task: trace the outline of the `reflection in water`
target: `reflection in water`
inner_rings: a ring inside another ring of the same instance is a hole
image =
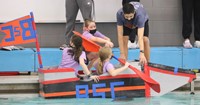
[[[40,105],[130,105],[128,104],[133,105],[200,105],[200,95],[196,94],[195,95],[191,95],[188,93],[170,93],[160,97],[142,98],[119,98],[114,100],[112,99],[91,98],[87,98],[77,99],[73,98],[69,99],[70,98],[65,98],[57,99],[59,98],[53,99],[45,99],[41,97],[36,97],[32,98],[28,97],[20,97],[10,98],[4,97],[6,98],[0,98],[0,105]]]

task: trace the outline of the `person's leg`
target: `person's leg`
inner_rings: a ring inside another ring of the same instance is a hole
[[[129,37],[127,36],[123,36],[124,51],[126,60],[128,59],[128,43]]]
[[[132,34],[131,35],[132,29],[126,28],[128,27],[123,26],[123,43],[124,47],[123,45],[124,49],[124,54],[126,59],[128,59],[128,42],[129,38]]]
[[[93,66],[93,64],[99,57],[97,52],[87,52],[86,57],[87,55],[88,65],[88,69],[91,69]]]
[[[87,55],[88,60],[91,61],[94,59],[97,59],[99,57],[97,52],[88,52]]]
[[[79,8],[76,1],[78,0],[65,0],[66,17],[66,27],[65,32],[66,44],[69,45],[70,39],[73,34],[72,30],[73,31],[74,30],[76,17],[78,13]]]
[[[185,40],[183,44],[184,47],[187,48],[192,48],[192,46],[189,40],[190,36],[192,32],[192,20],[193,6],[193,1],[195,0],[182,0],[182,8],[183,14],[182,16],[183,20],[182,18],[183,22],[182,31],[182,35]]]
[[[93,20],[92,19],[92,14],[93,0],[77,0],[77,3],[80,9],[82,16],[84,20],[87,19]]]
[[[199,9],[200,5],[200,0],[194,0],[194,35],[195,41],[194,46],[198,48],[200,48],[200,7]]]

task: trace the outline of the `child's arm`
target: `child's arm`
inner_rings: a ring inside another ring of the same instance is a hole
[[[130,64],[127,62],[126,62],[124,66],[117,69],[108,70],[108,72],[111,76],[115,76],[119,74],[121,72],[127,69]]]
[[[98,37],[94,37],[96,36],[92,37],[89,39],[95,42],[102,43],[100,44],[105,44],[107,41],[108,43],[108,41],[102,38]]]
[[[96,82],[100,81],[99,80],[99,77],[95,75],[91,75],[91,73],[87,67],[87,66],[84,61],[84,59],[80,57],[79,60],[79,62],[81,66],[83,69],[83,70],[87,77],[92,79]],[[84,76],[83,75],[83,77],[84,77]]]
[[[113,47],[113,43],[109,41],[102,38],[97,37],[93,37],[89,40],[91,40],[95,42],[103,44],[108,45],[111,47]]]
[[[79,59],[79,63],[81,66],[83,70],[86,75],[90,75],[91,73],[87,67],[87,66],[84,61],[84,60],[85,59],[80,57]]]
[[[110,38],[109,38],[105,36],[104,39],[111,42]]]
[[[99,37],[106,40],[111,42],[110,38],[109,38],[100,32],[98,30],[95,34],[96,37]]]
[[[111,41],[110,38],[106,37],[105,35],[98,31],[95,33],[96,36],[104,39],[108,41]]]
[[[93,66],[93,65],[96,60],[97,59],[94,59],[90,61],[88,65],[88,69],[90,70]]]

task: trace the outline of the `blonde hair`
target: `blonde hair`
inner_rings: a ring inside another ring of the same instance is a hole
[[[94,22],[95,24],[95,21],[87,19],[85,19],[84,23],[84,27],[88,27],[90,23]]]
[[[99,59],[97,69],[97,73],[98,75],[103,74],[103,62],[110,57],[112,53],[112,49],[109,47],[104,47],[100,48],[98,55],[99,53]]]

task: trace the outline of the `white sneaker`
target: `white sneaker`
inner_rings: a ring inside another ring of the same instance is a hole
[[[189,39],[186,39],[183,44],[184,49],[185,48],[189,48],[188,49],[193,47],[191,44]]]
[[[136,41],[133,43],[130,42],[132,41],[128,41],[128,48],[134,48],[135,49],[139,48],[139,46],[137,42]]]
[[[200,41],[195,41],[194,43],[194,47],[199,48],[200,48]]]
[[[7,47],[2,47],[1,50],[5,50],[9,51],[16,50],[24,50],[25,48],[21,46],[5,46]]]

